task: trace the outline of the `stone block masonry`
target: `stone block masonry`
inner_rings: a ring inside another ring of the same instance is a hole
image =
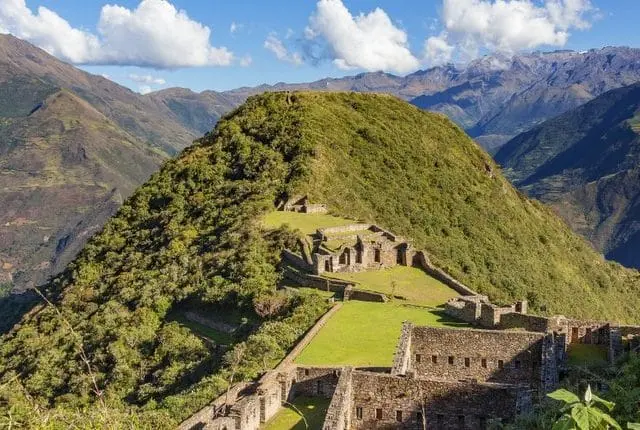
[[[466,380],[525,385],[543,394],[555,388],[557,377],[555,343],[553,334],[470,329],[455,329],[428,327],[412,327],[409,343],[410,350],[406,372],[422,378],[444,378],[448,380]],[[400,369],[394,369],[394,373],[400,373]]]
[[[478,383],[416,378],[411,376],[399,376],[361,371],[353,371],[351,388],[352,396],[350,429],[423,429],[423,422],[429,428],[442,430],[455,429],[483,429],[491,419],[511,421],[517,414],[531,410],[531,396],[527,389],[513,385]],[[348,427],[331,427],[332,430],[346,430]]]
[[[347,429],[351,429],[352,403],[352,385],[353,369],[349,367],[342,369],[341,373],[325,418],[322,430]]]

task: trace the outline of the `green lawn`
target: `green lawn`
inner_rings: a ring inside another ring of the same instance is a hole
[[[266,228],[271,229],[279,228],[283,225],[287,224],[293,229],[299,229],[305,234],[313,234],[318,228],[336,227],[356,223],[356,221],[346,219],[326,214],[307,214],[294,212],[274,211],[266,215],[263,220],[263,224]]]
[[[297,397],[293,403],[297,409],[303,413],[309,426],[308,430],[321,430],[329,404],[330,399],[319,398]],[[304,422],[300,415],[291,406],[286,406],[261,428],[264,430],[306,430]]]
[[[608,364],[608,359],[607,348],[601,345],[577,344],[570,344],[568,350],[568,364],[575,366],[598,367],[604,366]]]
[[[443,326],[464,326],[464,324],[455,322],[436,310],[404,303],[399,301],[384,303],[352,301],[344,303],[341,309],[336,312],[295,361],[302,365],[323,365],[382,366],[386,367],[391,366],[394,352],[400,333],[403,321],[411,321],[418,325]]]
[[[394,295],[404,297],[408,302],[430,306],[437,306],[460,294],[441,282],[430,276],[421,269],[403,266],[397,266],[392,268],[384,270],[353,273],[332,273],[327,275],[332,277],[359,282],[358,288],[384,293],[389,296]],[[393,292],[392,284],[395,280],[396,286]]]

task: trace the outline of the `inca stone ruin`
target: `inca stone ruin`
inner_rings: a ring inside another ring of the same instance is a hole
[[[613,363],[626,346],[640,344],[640,326],[622,326],[607,322],[573,320],[562,316],[545,317],[529,315],[526,300],[507,306],[498,306],[432,265],[427,255],[396,235],[372,224],[355,223],[351,225],[317,230],[310,242],[299,241],[299,249],[284,251],[284,276],[300,285],[338,292],[347,300],[385,301],[389,298],[383,294],[360,290],[348,282],[325,276],[332,273],[376,270],[401,265],[418,267],[461,294],[445,304],[445,313],[456,319],[470,324],[475,328],[449,328],[418,326],[405,322],[400,333],[392,367],[383,369],[340,367],[312,367],[295,365],[293,361],[340,305],[336,304],[274,370],[267,372],[258,382],[238,385],[182,424],[180,429],[257,430],[284,406],[299,396],[331,399],[322,430],[377,429],[485,429],[493,422],[512,422],[518,415],[531,411],[535,403],[556,388],[566,365],[569,345],[577,343],[596,345],[606,348],[608,360]],[[326,212],[326,205],[311,205],[306,197],[289,201],[281,209],[305,213]]]

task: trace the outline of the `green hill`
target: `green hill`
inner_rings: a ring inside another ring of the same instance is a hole
[[[27,316],[0,344],[0,407],[12,406],[13,415],[27,421],[34,404],[67,417],[97,401],[115,412],[133,406],[147,427],[169,427],[223,391],[232,368],[236,378],[252,378],[276,361],[327,307],[318,294],[275,292],[280,251],[297,237],[286,229],[264,231],[261,218],[289,195],[308,193],[312,201],[327,203],[336,215],[375,222],[411,239],[417,247],[428,250],[436,264],[498,302],[527,297],[535,311],[631,321],[640,302],[638,273],[607,262],[545,207],[520,195],[501,175],[489,156],[444,116],[426,113],[391,96],[336,93],[276,93],[255,97],[221,121],[215,129],[162,168],[130,198],[59,277],[49,284],[46,293],[56,308],[42,306]],[[210,317],[243,323],[234,337],[234,351],[247,350],[241,360],[231,367],[213,341],[179,323],[176,315],[193,308]]]

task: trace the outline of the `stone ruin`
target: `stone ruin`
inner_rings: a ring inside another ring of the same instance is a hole
[[[307,196],[296,196],[283,203],[280,209],[284,211],[306,213],[310,214],[313,213],[327,213],[327,206],[323,204],[314,204],[310,203]]]
[[[286,277],[300,285],[341,292],[345,299],[385,301],[384,295],[360,290],[350,283],[330,277],[330,273],[374,270],[401,265],[418,267],[462,294],[445,305],[445,313],[478,328],[471,329],[423,327],[407,323],[403,325],[391,369],[359,369],[348,367],[306,367],[293,364],[294,359],[326,322],[336,306],[316,324],[280,365],[254,383],[241,383],[181,424],[180,430],[257,430],[282,408],[300,396],[331,399],[322,430],[377,429],[485,429],[494,421],[511,422],[519,415],[530,411],[538,400],[557,387],[560,373],[565,369],[569,345],[576,343],[600,345],[607,348],[609,361],[614,362],[626,349],[640,349],[640,327],[618,325],[606,322],[573,320],[563,316],[545,317],[529,315],[527,301],[521,301],[509,306],[498,306],[432,265],[426,253],[414,249],[408,242],[373,224],[354,224],[345,226],[317,230],[311,245],[300,240],[298,252],[286,250],[283,255]],[[310,204],[306,197],[296,197],[283,204],[282,210],[310,213],[325,213],[327,206]]]
[[[585,344],[601,346],[606,352],[609,363],[613,365],[623,353],[631,350],[636,343],[640,342],[640,326],[627,326],[609,322],[573,319],[560,315],[548,317],[529,315],[527,301],[522,301],[510,306],[500,307],[491,303],[486,296],[476,295],[474,296],[462,296],[449,300],[445,306],[445,313],[454,318],[471,324],[478,327],[501,330],[508,330],[517,329],[541,333],[552,333],[565,337],[564,347],[565,353],[572,344]]]
[[[374,370],[345,367],[310,367],[293,365],[291,358],[252,386],[246,386],[232,393],[230,404],[224,405],[225,395],[210,407],[180,425],[181,430],[201,429],[224,430],[256,430],[276,414],[282,406],[301,396],[331,399],[323,426],[324,430],[370,429],[378,428],[391,429],[484,429],[492,421],[512,421],[520,414],[530,411],[535,400],[556,387],[558,380],[558,370],[564,358],[562,344],[564,338],[542,333],[518,332],[501,332],[492,330],[422,327],[404,323],[392,368]]]

